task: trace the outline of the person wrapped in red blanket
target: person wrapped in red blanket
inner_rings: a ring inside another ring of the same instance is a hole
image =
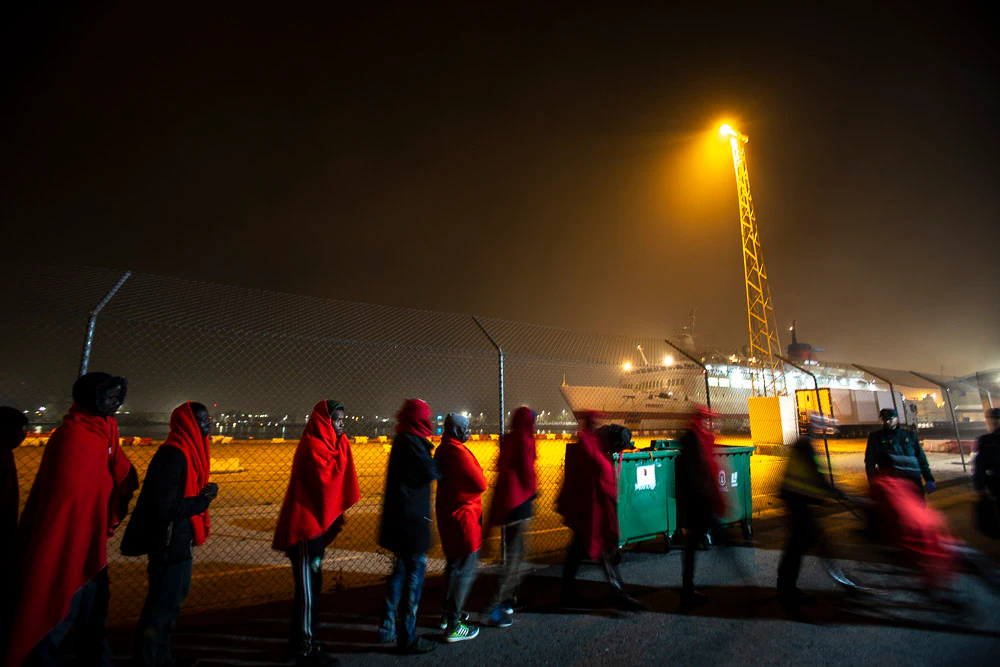
[[[477,459],[465,444],[469,437],[469,418],[460,414],[451,413],[446,416],[441,442],[434,455],[439,467],[440,477],[437,486],[435,509],[442,548],[446,557],[445,594],[441,624],[446,642],[451,643],[472,639],[478,635],[478,628],[464,623],[468,616],[462,609],[476,576],[479,552],[482,541],[482,494],[487,490],[487,480]]]
[[[107,569],[107,542],[127,513],[129,503],[138,486],[137,472],[120,447],[117,422],[113,416],[124,402],[127,390],[127,379],[102,373],[89,373],[80,377],[73,386],[73,405],[48,442],[19,523],[15,550],[18,567],[19,591],[15,594],[14,615],[3,665],[20,665],[25,662],[54,665],[59,645],[72,628],[76,628],[78,662],[90,665],[111,665],[111,655],[104,634],[109,596]]]
[[[133,646],[133,667],[152,667],[173,663],[170,644],[173,628],[191,584],[194,547],[204,544],[210,532],[208,508],[218,491],[217,485],[208,481],[210,472],[210,437],[212,418],[204,404],[186,401],[172,412],[167,440],[158,448],[147,469],[141,491],[121,544],[122,555],[135,556],[148,555],[148,582],[147,595],[135,632]]]
[[[877,474],[870,481],[870,495],[875,507],[881,532],[880,538],[886,543],[901,549],[907,565],[920,573],[927,593],[937,593],[952,580],[960,564],[956,547],[956,542],[949,532],[945,518],[941,513],[926,505],[921,489],[906,478],[888,474]]]
[[[499,449],[498,473],[490,510],[490,526],[500,526],[506,546],[507,556],[497,593],[491,603],[488,623],[495,627],[509,627],[513,622],[513,607],[521,579],[521,566],[525,557],[523,533],[525,524],[532,516],[532,503],[537,494],[536,457],[536,447],[534,429],[536,415],[529,407],[521,406],[514,413],[511,420],[511,429],[501,437]]]
[[[682,585],[681,600],[684,607],[705,601],[705,597],[696,591],[694,585],[695,551],[697,545],[704,536],[718,526],[719,518],[725,514],[726,503],[718,482],[719,469],[714,454],[715,439],[708,422],[714,415],[707,408],[699,406],[692,412],[687,430],[680,439],[681,450],[676,462],[676,485],[679,526],[686,531],[682,569]]]
[[[564,482],[556,504],[557,512],[563,516],[564,522],[573,532],[573,541],[569,549],[563,571],[561,597],[563,606],[578,606],[573,588],[581,561],[586,557],[600,564],[614,592],[617,605],[625,609],[637,609],[646,607],[625,592],[619,571],[613,560],[618,549],[619,531],[617,512],[617,484],[615,472],[606,447],[596,429],[599,413],[589,411],[582,416],[582,427],[575,441],[566,445]]]
[[[359,500],[360,494],[351,446],[344,432],[345,406],[334,400],[322,400],[315,405],[295,452],[290,479],[274,535],[273,549],[286,552],[292,563],[295,586],[288,651],[298,664],[332,664],[334,659],[322,653],[315,639],[314,630],[318,618],[322,579],[322,562],[324,550],[339,533],[344,524],[343,513]]]

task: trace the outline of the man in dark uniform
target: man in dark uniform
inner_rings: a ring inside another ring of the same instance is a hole
[[[981,524],[981,530],[997,532],[996,520],[1000,515],[1000,408],[991,408],[987,413],[987,419],[992,422],[993,431],[979,437],[977,443],[977,455],[973,462],[974,468],[974,486],[979,493],[983,507],[980,511],[989,517],[989,526]],[[986,523],[981,515],[980,524]],[[992,509],[988,514],[983,510]]]
[[[922,492],[931,493],[935,491],[936,485],[925,455],[914,432],[899,428],[898,415],[894,409],[882,409],[879,414],[884,427],[869,436],[865,454],[865,469],[869,481],[877,474],[885,474],[912,480]],[[921,478],[926,482],[926,487],[922,483]]]

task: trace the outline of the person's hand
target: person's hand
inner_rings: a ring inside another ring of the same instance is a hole
[[[936,489],[936,485],[934,481],[928,481],[925,488],[927,494],[933,493]]]
[[[210,482],[201,490],[200,495],[205,497],[210,500],[214,499],[218,494],[218,484]]]

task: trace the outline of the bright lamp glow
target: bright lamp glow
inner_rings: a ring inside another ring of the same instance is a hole
[[[663,362],[665,366],[669,366],[673,365],[674,361],[673,357],[671,355],[667,355],[666,357],[665,355]]]
[[[719,129],[719,135],[724,138],[737,137],[738,135],[730,124],[723,124]]]
[[[623,365],[623,370],[627,372],[631,371],[632,367],[632,366],[631,362],[625,362]]]

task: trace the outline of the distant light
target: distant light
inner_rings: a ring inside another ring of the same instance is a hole
[[[663,362],[665,366],[669,366],[673,365],[674,361],[673,357],[671,355],[667,355],[666,357],[665,355]]]
[[[625,362],[623,365],[623,371],[628,372],[632,370],[632,366],[631,362]]]
[[[794,331],[794,327],[792,326],[790,326],[789,329],[789,331]]]
[[[723,124],[719,129],[719,135],[724,138],[737,137],[738,135],[730,124]]]
[[[43,412],[47,410],[46,409],[44,406],[42,406],[38,408],[39,412]]]

